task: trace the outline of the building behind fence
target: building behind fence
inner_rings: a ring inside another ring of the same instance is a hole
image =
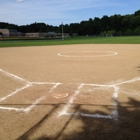
[[[19,36],[34,37],[49,37],[47,38],[52,37],[62,37],[62,33],[49,32],[45,33],[38,33],[40,32],[32,33],[23,33],[16,31],[18,30],[8,29],[0,29],[0,31],[3,35],[3,37],[14,37]],[[69,35],[69,33],[63,33],[64,38],[65,37],[68,37]],[[73,33],[73,36],[78,36],[78,33]]]

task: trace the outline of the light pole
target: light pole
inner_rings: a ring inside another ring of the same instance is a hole
[[[62,24],[62,41],[64,39],[63,32],[63,21]]]

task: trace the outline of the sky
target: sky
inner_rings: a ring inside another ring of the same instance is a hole
[[[64,24],[76,23],[80,23],[81,21],[88,20],[90,18],[94,19],[96,17],[102,18],[105,15],[111,16],[115,14],[125,15],[128,14],[133,14],[135,11],[140,10],[140,0],[0,0],[0,22],[6,22],[18,25],[25,25],[37,22],[38,23],[44,23],[49,25],[58,26],[63,23]]]

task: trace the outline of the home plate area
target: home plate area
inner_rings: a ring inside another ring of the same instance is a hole
[[[74,92],[69,99],[67,103],[61,111],[60,111],[58,116],[65,115],[75,115],[75,116],[79,115],[88,117],[101,118],[112,119],[116,119],[118,118],[117,114],[117,104],[116,97],[114,97],[114,88],[111,86],[108,87],[107,85],[85,84],[80,84]]]
[[[124,81],[115,82],[111,84],[89,84],[83,83],[77,84],[71,83],[65,84],[67,83],[44,82],[31,82],[27,80],[12,74],[0,69],[2,73],[2,81],[3,86],[2,95],[4,97],[0,97],[0,110],[14,111],[28,113],[32,110],[35,109],[37,105],[61,105],[61,107],[56,115],[59,117],[63,115],[67,116],[71,115],[76,116],[83,116],[87,117],[100,118],[118,120],[119,115],[118,110],[118,106],[119,102],[127,102],[131,98],[140,99],[140,77],[137,77],[130,80]]]
[[[8,79],[13,86],[10,88],[10,92],[12,88],[16,88],[14,91],[9,94],[6,93],[5,97],[0,98],[0,109],[3,110],[13,111],[24,112],[28,113],[29,112],[38,105],[53,104],[53,105],[57,104],[61,104],[63,105],[62,109],[58,114],[58,116],[65,115],[80,115],[90,117],[105,118],[112,119],[112,112],[117,111],[114,102],[113,93],[114,95],[114,88],[103,85],[85,84],[71,84],[73,83],[66,84],[60,83],[38,82],[30,82],[26,80],[13,75],[14,74],[8,74],[8,77],[12,76],[12,80],[9,78]],[[16,85],[13,85],[13,83],[17,83],[18,80],[19,86],[18,84],[18,89]],[[106,110],[106,106],[110,107],[110,110]],[[7,84],[6,89],[8,86]]]
[[[58,113],[58,116],[67,115],[80,115],[90,117],[113,119],[113,117],[112,113],[117,110],[116,104],[114,103],[115,101],[113,97],[114,93],[114,88],[112,87],[107,87],[103,85],[85,84],[71,84],[73,83],[67,84],[58,83],[38,82],[31,82],[21,88],[17,89],[13,92],[12,93],[14,94],[10,94],[0,99],[0,109],[12,111],[15,111],[28,113],[32,110],[38,105],[46,105],[50,104],[55,105],[60,104],[63,106],[62,107]],[[106,108],[111,108],[109,109]]]

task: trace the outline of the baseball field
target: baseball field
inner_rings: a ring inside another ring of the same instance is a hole
[[[42,45],[37,44],[35,45],[20,44],[20,42],[0,42],[0,106],[0,140],[92,140],[107,139],[121,140],[125,139],[130,140],[140,140],[140,45],[139,41],[135,43],[124,42],[108,43],[108,41],[99,43],[71,43],[52,45],[56,41],[51,40],[52,44]],[[12,44],[15,43],[16,48]],[[34,41],[33,44],[38,43]]]

